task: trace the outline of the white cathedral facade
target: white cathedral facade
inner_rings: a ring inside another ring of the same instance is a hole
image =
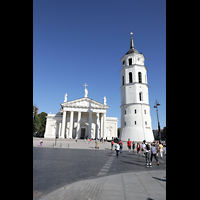
[[[61,104],[61,108],[59,113],[55,114],[47,114],[46,127],[44,138],[64,138],[68,139],[77,138],[82,139],[86,138],[90,138],[94,139],[97,138],[101,138],[110,140],[117,137],[117,127],[118,119],[115,117],[106,117],[106,113],[108,108],[109,108],[106,104],[106,97],[104,97],[104,102],[102,103],[96,101],[92,99],[88,98],[88,91],[85,83],[85,94],[84,98],[77,99],[72,101],[67,102],[67,94],[65,94],[64,102]]]
[[[133,37],[131,36],[130,50],[121,58],[122,68],[120,72],[121,76],[121,89],[120,87],[121,93],[121,125],[120,138],[122,141],[126,141],[129,139],[136,142],[142,142],[144,139],[148,142],[153,142],[154,138],[152,130],[152,125],[150,113],[149,97],[148,93],[147,72],[146,65],[145,67],[144,62],[145,58],[143,54],[138,52],[138,50],[134,48]]]

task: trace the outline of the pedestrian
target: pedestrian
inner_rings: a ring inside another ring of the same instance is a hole
[[[164,142],[163,146],[165,156],[166,154],[166,144]]]
[[[122,153],[123,146],[123,142],[120,140],[119,144],[120,148],[120,153]]]
[[[156,150],[155,143],[153,143],[153,146],[151,148],[151,163],[152,161],[153,156],[157,162],[157,165],[159,165],[159,162],[156,154]]]
[[[130,139],[128,139],[127,144],[129,151],[130,154],[131,147],[131,143]]]
[[[98,140],[97,137],[95,141],[96,147],[95,148],[99,147],[98,146]]]
[[[111,144],[111,150],[113,150],[114,141],[112,139]]]
[[[156,152],[158,158],[159,148],[159,140],[158,143],[157,141],[155,145],[156,149],[157,153]]]
[[[132,143],[133,152],[134,152],[135,146],[134,140]]]
[[[145,146],[144,142],[142,142],[141,147],[142,153],[144,157],[145,155]]]
[[[143,141],[144,145],[145,152],[146,162],[146,167],[152,167],[150,157],[151,152],[150,151],[150,146],[147,142],[146,144],[146,140]]]
[[[41,138],[40,142],[40,146],[43,146],[43,140]]]
[[[159,146],[160,156],[162,160],[163,154],[163,144],[162,142]]]
[[[140,143],[137,143],[137,153],[138,155],[138,152],[140,157],[140,152],[141,148]]]
[[[120,146],[117,142],[115,145],[116,155],[118,158],[118,154],[120,147]]]

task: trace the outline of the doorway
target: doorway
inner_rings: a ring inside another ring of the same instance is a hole
[[[85,128],[81,128],[81,135],[80,139],[84,139],[85,137]]]

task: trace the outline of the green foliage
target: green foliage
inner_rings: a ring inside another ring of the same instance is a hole
[[[46,126],[46,119],[47,113],[43,112],[39,114],[37,114],[37,109],[34,105],[33,107],[33,135],[36,136],[43,137],[44,135],[45,130]]]

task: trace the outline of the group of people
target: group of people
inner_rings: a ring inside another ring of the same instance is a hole
[[[151,145],[146,142],[144,139],[141,145],[140,144],[138,141],[136,146],[134,140],[131,144],[131,142],[129,138],[127,142],[127,146],[130,154],[131,150],[131,145],[132,143],[132,148],[134,152],[136,147],[137,153],[140,157],[140,153],[142,150],[142,154],[146,159],[146,167],[152,167],[152,162],[153,156],[157,162],[157,165],[159,165],[158,156],[159,152],[160,154],[161,160],[163,157],[163,152],[166,156],[166,145],[165,143],[155,142],[151,143]],[[115,142],[113,141],[111,141],[111,150],[113,150],[113,148],[114,144],[115,144],[116,155],[117,157],[119,156],[118,152],[122,153],[123,146],[123,142],[121,140],[117,143],[113,143]]]

